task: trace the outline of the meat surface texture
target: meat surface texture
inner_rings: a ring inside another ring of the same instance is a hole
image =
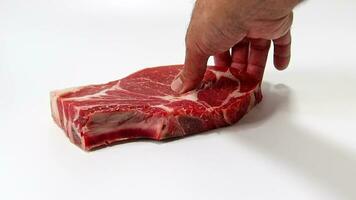
[[[262,100],[262,96],[259,82],[233,68],[212,66],[206,71],[203,82],[200,88],[181,95],[171,90],[170,85],[172,81],[182,69],[182,65],[173,65],[151,68],[147,68],[130,75],[125,78],[104,84],[84,86],[61,90],[51,92],[51,103],[52,115],[56,123],[64,130],[70,141],[85,150],[91,150],[95,148],[108,145],[114,142],[143,138],[157,140],[184,136],[209,130],[233,124],[243,117],[249,110]]]

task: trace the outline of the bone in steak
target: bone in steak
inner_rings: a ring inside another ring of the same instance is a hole
[[[243,117],[251,108],[261,101],[262,96],[259,82],[233,68],[221,67],[208,67],[202,84],[199,89],[180,95],[170,89],[170,85],[172,81],[182,69],[182,65],[175,65],[150,68],[146,68],[120,80],[114,81],[104,84],[84,86],[51,92],[51,103],[52,115],[56,123],[61,127],[72,142],[85,150],[90,150],[97,147],[107,145],[117,141],[145,138],[158,140],[189,135],[233,124]]]

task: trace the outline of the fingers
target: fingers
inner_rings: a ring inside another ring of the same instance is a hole
[[[280,70],[284,70],[288,65],[290,61],[291,53],[291,34],[289,30],[285,35],[280,38],[273,40],[274,46],[274,65],[276,69]]]
[[[250,49],[248,61],[248,65],[246,70],[248,74],[249,74],[258,80],[262,80],[264,71],[266,64],[268,53],[270,46],[270,40],[260,39],[250,39]]]
[[[222,53],[218,54],[214,56],[214,62],[216,66],[224,66],[229,67],[231,64],[231,60],[230,51],[229,50]]]
[[[171,84],[171,89],[179,93],[183,93],[193,89],[199,86],[204,76],[206,69],[209,56],[204,54],[200,52],[195,48],[196,49],[191,49],[187,48],[185,62],[183,70],[180,73]]]
[[[247,67],[248,60],[249,46],[249,42],[246,38],[244,39],[232,47],[232,60],[231,67],[238,69],[240,71],[245,71]]]
[[[235,44],[241,40],[247,35],[247,31],[238,26],[233,29],[229,28],[225,17],[221,16],[226,13],[224,9],[219,10],[206,1],[196,1],[191,20],[186,35],[186,53],[184,67],[183,69],[176,79],[171,83],[171,89],[179,93],[183,93],[196,88],[200,85],[205,73],[209,56],[222,52],[226,52],[216,56],[216,61],[218,65],[228,66],[231,62],[227,51]]]

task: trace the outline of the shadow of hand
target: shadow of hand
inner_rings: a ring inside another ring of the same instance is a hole
[[[286,165],[291,170],[299,175],[304,177],[309,181],[320,186],[335,195],[337,199],[356,199],[356,153],[339,146],[334,142],[322,137],[322,134],[309,130],[296,122],[292,117],[291,91],[286,85],[272,85],[268,83],[264,83],[264,98],[262,102],[237,124],[239,130],[239,134],[234,134],[234,138],[263,155],[275,160],[282,165]],[[245,129],[250,131],[240,131]]]

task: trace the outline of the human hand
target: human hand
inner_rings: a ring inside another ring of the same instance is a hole
[[[282,70],[288,66],[290,58],[291,40],[290,28],[292,23],[293,16],[292,9],[302,0],[268,0],[264,1],[258,0],[197,0],[187,32],[186,37],[186,51],[185,64],[183,70],[173,82],[171,86],[176,92],[183,93],[199,86],[206,70],[208,58],[214,56],[215,65],[222,66],[228,66],[236,68],[251,75],[256,79],[261,80],[263,76],[271,41],[272,39],[274,46],[274,64],[277,69]]]

